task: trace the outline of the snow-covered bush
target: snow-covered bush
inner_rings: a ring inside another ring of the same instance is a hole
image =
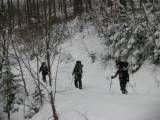
[[[160,63],[160,57],[159,59],[160,53],[159,51],[160,47],[160,34],[159,29],[160,23],[158,22],[159,18],[159,11],[158,13],[150,2],[146,3],[144,3],[144,11],[142,7],[140,12],[143,12],[143,16],[141,13],[137,13],[134,17],[132,15],[131,17],[129,13],[126,13],[128,18],[123,21],[119,21],[119,22],[115,24],[115,22],[110,22],[106,20],[106,16],[102,16],[98,15],[97,14],[98,18],[95,18],[95,25],[99,34],[98,34],[104,41],[105,46],[106,44],[106,48],[110,48],[111,53],[108,53],[108,51],[106,51],[106,56],[101,58],[107,60],[105,61],[109,60],[107,56],[111,55],[110,59],[115,58],[119,58],[119,57],[129,62],[133,67],[133,71],[134,71],[138,70],[145,60],[147,59],[151,60],[151,62],[158,64]]]

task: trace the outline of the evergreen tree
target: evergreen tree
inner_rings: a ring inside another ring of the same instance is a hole
[[[2,95],[1,97],[4,99],[3,104],[4,105],[3,108],[4,112],[6,112],[8,117],[8,120],[10,120],[10,113],[14,108],[14,104],[16,101],[16,95],[18,90],[21,85],[19,84],[20,80],[17,77],[17,76],[12,73],[10,68],[9,65],[3,65],[3,67],[2,76],[0,80],[0,84],[2,85],[0,89],[1,94],[2,92],[1,96]]]

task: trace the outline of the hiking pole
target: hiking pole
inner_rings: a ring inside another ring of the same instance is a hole
[[[112,86],[112,78],[110,78],[110,85],[109,92],[111,90]]]
[[[71,81],[71,88],[73,88],[73,79],[74,81],[73,76],[72,74]]]

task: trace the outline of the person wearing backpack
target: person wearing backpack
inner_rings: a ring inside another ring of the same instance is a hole
[[[82,81],[81,78],[82,80],[82,76],[83,70],[82,72],[83,64],[82,66],[81,61],[76,61],[76,64],[73,71],[72,75],[74,75],[74,83],[76,88],[82,89]]]
[[[116,64],[118,68],[118,69],[115,75],[110,77],[112,78],[110,79],[114,79],[117,75],[119,75],[120,89],[121,87],[122,94],[127,94],[128,92],[126,89],[126,85],[128,81],[129,83],[129,79],[128,66],[128,62],[124,62],[120,61],[117,63]]]
[[[48,68],[46,62],[42,62],[41,66],[39,70],[39,73],[42,72],[42,78],[43,82],[46,82],[46,75],[48,75],[48,71],[49,73]]]

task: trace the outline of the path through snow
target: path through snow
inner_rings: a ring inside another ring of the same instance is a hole
[[[160,92],[160,88],[156,87],[154,80],[155,76],[157,77],[158,73],[155,72],[155,66],[150,66],[146,63],[139,72],[134,75],[130,75],[130,81],[134,88],[134,90],[130,87],[128,88],[129,94],[127,95],[122,95],[120,92],[118,79],[113,79],[112,87],[109,92],[109,85],[110,81],[106,79],[114,73],[116,69],[115,70],[112,64],[105,69],[100,63],[99,61],[92,63],[88,55],[87,47],[89,51],[93,51],[97,53],[98,57],[104,51],[103,47],[96,36],[94,32],[89,33],[89,35],[85,38],[85,32],[82,34],[78,33],[72,40],[67,42],[62,45],[62,52],[70,54],[73,56],[74,60],[69,63],[61,63],[59,71],[58,78],[56,100],[56,106],[60,119],[61,120],[160,120]],[[81,60],[84,66],[83,70],[84,72],[82,80],[83,82],[83,89],[81,90],[74,88],[73,81],[71,74],[76,60]],[[33,117],[32,120],[47,120],[51,115],[51,109],[49,104],[45,104],[38,114]],[[84,42],[86,46],[84,46]]]

